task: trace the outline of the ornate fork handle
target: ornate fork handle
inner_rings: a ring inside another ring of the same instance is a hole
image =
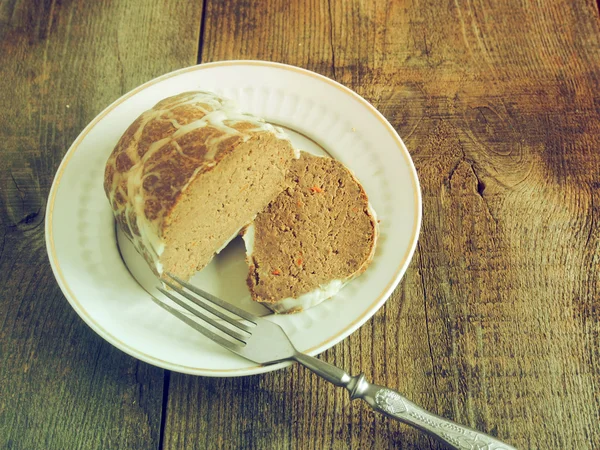
[[[363,374],[353,377],[342,370],[325,362],[301,353],[294,355],[294,359],[318,375],[338,386],[346,388],[350,393],[352,400],[359,398],[364,400],[374,409],[381,412],[390,417],[401,421],[417,428],[436,438],[445,442],[458,449],[473,450],[515,450],[514,448],[488,435],[443,418],[427,411],[413,403],[394,390],[367,382]]]

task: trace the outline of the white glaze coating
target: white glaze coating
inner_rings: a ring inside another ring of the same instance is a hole
[[[246,254],[249,259],[254,251],[255,237],[255,227],[254,223],[250,223],[245,230],[242,236],[245,246],[246,250]]]
[[[314,306],[336,295],[348,281],[334,279],[325,284],[321,285],[312,291],[302,294],[297,298],[286,298],[281,300],[276,303],[262,303],[277,313],[283,313],[290,312],[296,309],[305,310]]]
[[[179,189],[183,193],[199,173],[216,164],[215,157],[221,142],[234,136],[240,136],[245,143],[256,132],[269,132],[279,139],[290,140],[282,129],[267,123],[262,119],[242,112],[234,101],[222,98],[212,93],[198,91],[190,94],[179,101],[156,106],[142,114],[139,125],[134,134],[133,140],[125,152],[133,164],[128,170],[122,173],[116,171],[112,183],[107,193],[116,217],[124,213],[125,224],[129,229],[132,242],[136,248],[155,269],[159,275],[163,272],[160,259],[165,247],[162,230],[165,211],[161,210],[155,219],[148,219],[145,212],[146,201],[150,198],[143,187],[144,180],[151,176],[160,177],[161,173],[153,171],[151,158],[166,145],[172,145],[184,158],[191,159],[184,154],[176,140],[191,132],[208,126],[216,129],[223,133],[206,141],[207,151],[200,160],[193,161],[197,166],[193,173]],[[152,120],[159,120],[171,124],[176,129],[170,136],[152,143],[144,154],[140,157],[137,152],[137,145],[140,141],[144,129]],[[202,118],[186,124],[179,123],[172,109],[191,105],[205,114]],[[251,123],[253,127],[240,131],[232,127],[237,122]],[[125,200],[124,204],[118,204],[114,201],[117,191]],[[115,166],[116,154],[113,153],[106,164]],[[119,185],[125,177],[126,189],[122,189]],[[295,151],[295,158],[299,158],[299,152]],[[139,235],[133,232],[135,229],[139,230]]]

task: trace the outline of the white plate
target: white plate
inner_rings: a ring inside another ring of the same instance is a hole
[[[382,306],[402,277],[414,252],[421,223],[421,197],[416,171],[404,144],[393,128],[373,106],[351,90],[325,77],[296,67],[261,61],[227,61],[200,65],[179,70],[150,81],[120,98],[98,115],[80,134],[63,159],[51,188],[46,216],[46,242],[52,269],[64,294],[81,318],[104,339],[130,355],[165,369],[204,376],[236,376],[263,373],[283,367],[287,363],[261,366],[237,356],[211,342],[154,304],[145,289],[151,289],[156,283],[141,260],[128,246],[127,240],[120,239],[123,259],[119,251],[112,212],[103,190],[104,163],[120,137],[132,121],[163,98],[190,90],[214,91],[237,101],[243,109],[289,129],[295,144],[302,149],[318,152],[322,149],[348,166],[362,183],[380,220],[380,236],[373,263],[363,275],[346,286],[336,297],[302,313],[267,317],[282,325],[298,349],[313,355],[326,350],[356,330]],[[244,283],[243,247],[237,241],[193,279],[201,286],[228,300],[254,307],[256,312],[266,312],[250,302]]]

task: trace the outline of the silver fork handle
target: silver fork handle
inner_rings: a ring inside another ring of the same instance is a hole
[[[331,382],[337,386],[344,387],[349,391],[352,400],[359,398],[364,400],[374,409],[388,416],[413,426],[438,439],[447,443],[457,449],[509,450],[514,448],[488,435],[446,419],[429,412],[413,403],[394,390],[367,382],[363,374],[353,377],[341,369],[318,359],[298,352],[294,357],[295,360],[326,380]]]

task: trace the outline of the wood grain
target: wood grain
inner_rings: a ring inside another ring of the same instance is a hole
[[[600,206],[600,16],[595,0],[470,0],[226,1],[207,0],[204,10],[199,2],[72,2],[8,0],[0,3],[0,229],[0,448],[200,448],[443,448],[418,432],[376,414],[297,365],[268,375],[231,379],[200,378],[165,372],[129,358],[97,337],[73,312],[55,283],[45,253],[42,221],[49,187],[62,156],[81,129],[111,101],[146,80],[196,61],[254,58],[294,64],[334,78],[362,94],[387,117],[406,142],[416,164],[422,185],[424,218],[418,249],[405,278],[384,307],[364,327],[320,357],[353,373],[364,372],[370,380],[399,389],[412,400],[440,414],[491,433],[519,448],[591,449],[600,447],[600,319],[599,230]]]
[[[163,73],[195,62],[198,46],[201,5],[176,2],[163,2],[152,5],[146,2],[107,2],[6,1],[0,3],[0,128],[0,233],[0,448],[20,449],[117,448],[157,448],[160,440],[163,391],[163,371],[135,360],[112,347],[97,336],[78,318],[61,293],[52,275],[45,252],[43,219],[48,191],[60,160],[76,136],[93,117],[116,98],[139,84]],[[182,15],[190,19],[185,23],[179,22]]]
[[[383,309],[358,332],[322,355],[323,359],[387,385],[399,388],[411,399],[440,414],[491,433],[520,448],[595,448],[600,445],[599,336],[598,213],[600,110],[598,106],[600,35],[598,12],[594,1],[412,1],[284,2],[272,0],[255,7],[251,2],[207,2],[201,61],[253,58],[273,60],[302,66],[332,77],[357,91],[382,111],[403,137],[415,161],[422,184],[424,219],[418,250],[404,280]],[[374,414],[298,366],[281,372],[243,379],[213,380],[172,374],[168,402],[165,441],[166,448],[436,448],[442,447],[410,429]]]

